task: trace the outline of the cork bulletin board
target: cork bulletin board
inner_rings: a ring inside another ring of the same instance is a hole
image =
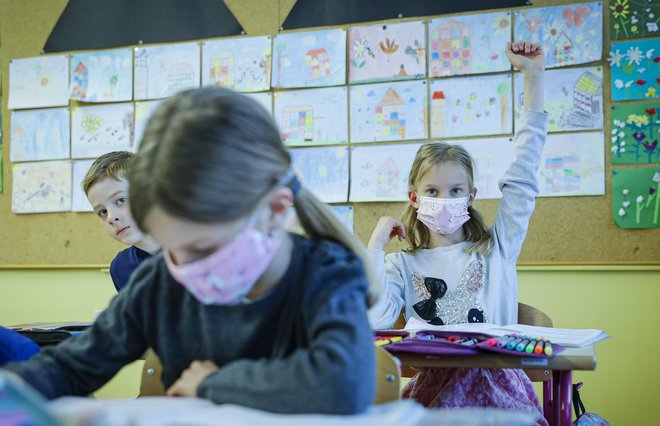
[[[611,169],[609,152],[605,153],[605,196],[549,197],[538,198],[519,263],[525,265],[660,264],[660,229],[628,230],[616,228],[611,215]],[[0,267],[53,267],[76,266],[101,267],[106,266],[122,246],[110,239],[91,213],[14,214],[11,210],[11,196],[12,180],[9,156],[10,113],[7,109],[7,93],[2,94],[3,165],[3,191],[0,198]],[[2,43],[2,85],[5,91],[8,85],[10,59],[38,56],[52,29],[67,4],[67,0],[0,0],[0,39]],[[296,0],[265,1],[261,0],[227,0],[226,3],[249,35],[277,34]],[[398,216],[403,210],[403,203],[353,203],[356,234],[366,243],[379,217],[387,215]],[[604,134],[609,135],[610,93],[610,74],[605,58],[609,49],[609,26],[606,21],[604,28],[603,58],[598,64],[604,68],[604,97],[605,101]],[[474,205],[485,216],[487,223],[492,223],[498,204],[497,200],[477,200]],[[559,0],[551,1],[535,0],[533,7],[573,3]],[[387,249],[398,250],[404,246],[393,243]]]

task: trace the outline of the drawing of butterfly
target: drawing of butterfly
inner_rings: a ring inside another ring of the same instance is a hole
[[[562,11],[562,15],[566,22],[567,27],[570,28],[573,24],[577,27],[581,27],[584,22],[584,18],[591,12],[589,6],[580,6],[573,11],[569,6]]]

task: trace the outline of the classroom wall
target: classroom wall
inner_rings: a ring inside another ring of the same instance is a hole
[[[615,425],[645,425],[655,414],[657,385],[660,381],[660,370],[655,365],[660,349],[660,311],[656,304],[660,298],[660,268],[588,267],[522,267],[519,271],[520,300],[543,310],[552,317],[557,327],[596,328],[604,330],[614,338],[597,345],[598,366],[594,372],[576,373],[573,382],[584,381],[583,399],[588,409],[598,413]],[[108,274],[94,269],[0,270],[0,324],[6,325],[35,321],[91,320],[97,310],[103,309],[115,293]],[[137,362],[126,369],[112,382],[97,393],[97,397],[131,397],[137,395],[141,362]]]

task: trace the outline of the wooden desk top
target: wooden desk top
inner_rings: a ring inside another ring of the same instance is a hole
[[[437,356],[398,352],[393,354],[405,365],[415,367],[448,367],[457,368],[461,367],[474,368],[518,368],[548,370],[595,370],[596,366],[595,348],[591,346],[582,348],[566,348],[561,352],[550,358],[538,358],[514,356],[495,353],[488,353],[465,356]]]

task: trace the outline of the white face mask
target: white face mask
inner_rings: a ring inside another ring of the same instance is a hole
[[[441,234],[452,234],[471,218],[468,212],[468,205],[469,197],[453,198],[441,198],[425,197],[417,195],[420,204],[417,213],[417,218],[429,228],[433,232]]]

